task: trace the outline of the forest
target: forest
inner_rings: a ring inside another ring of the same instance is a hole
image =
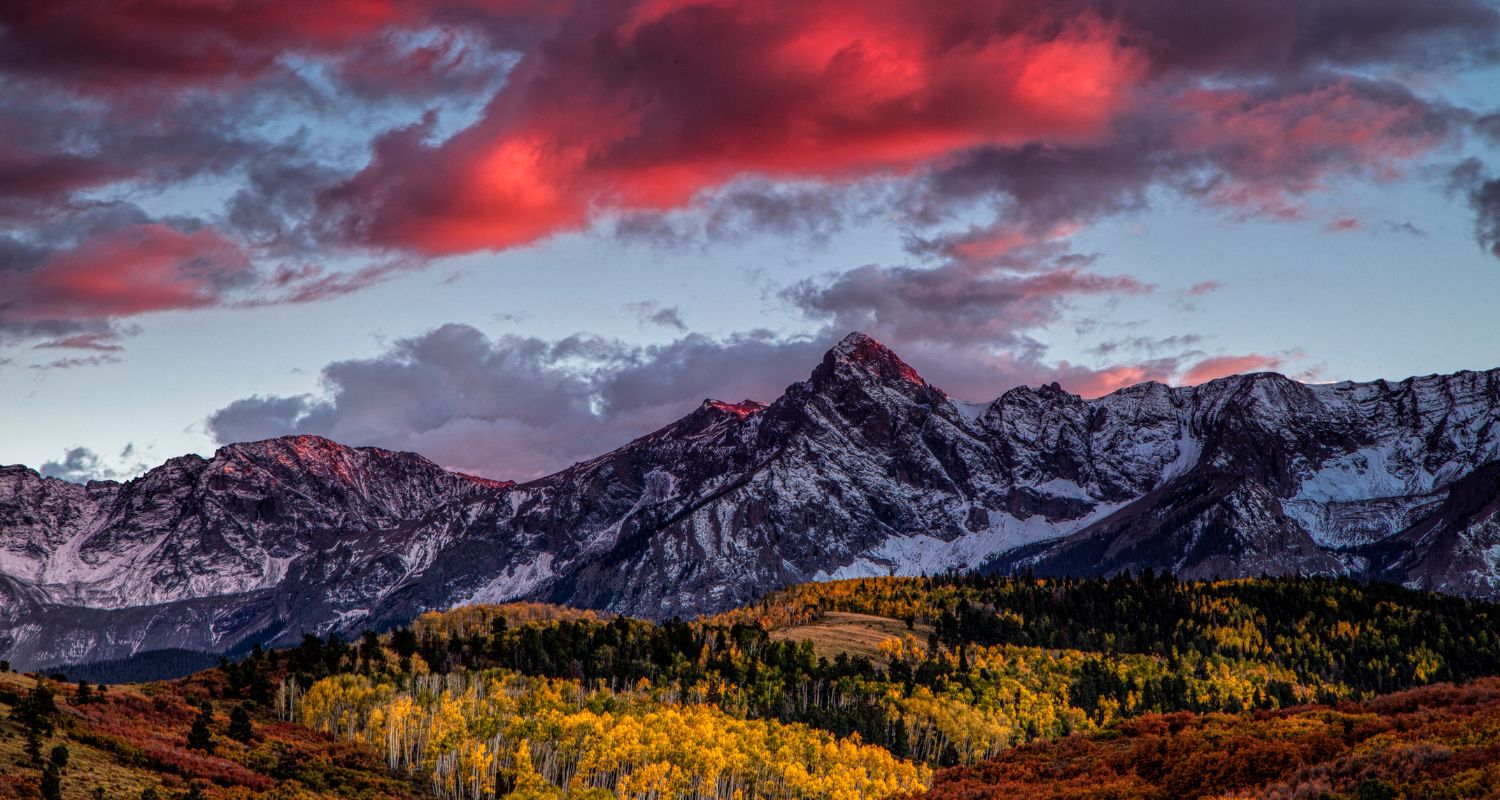
[[[1500,616],[1494,606],[1378,585],[1316,579],[1188,583],[1149,574],[1105,580],[1033,580],[970,576],[921,579],[877,579],[803,585],[729,614],[693,623],[674,620],[659,624],[567,612],[546,620],[531,606],[473,607],[424,617],[379,639],[371,636],[349,651],[311,639],[292,652],[291,670],[303,684],[346,668],[397,676],[491,669],[572,680],[617,691],[645,683],[680,697],[699,697],[736,716],[810,725],[884,747],[899,757],[939,766],[973,763],[1021,743],[1099,729],[1117,720],[1147,713],[1265,710],[1316,701],[1333,702],[1442,681],[1457,681],[1500,673]],[[775,632],[806,628],[832,612],[855,612],[902,620],[907,629],[870,652],[818,656],[810,639],[777,638]]]
[[[325,796],[394,797],[404,792],[455,800],[509,797],[652,798],[1085,797],[1251,796],[1329,798],[1470,797],[1466,785],[1491,785],[1499,746],[1500,646],[1500,606],[1377,584],[1319,578],[1188,582],[1150,573],[1096,581],[955,576],[855,580],[797,586],[721,616],[659,623],[532,603],[471,606],[423,615],[407,626],[355,638],[305,636],[296,648],[261,650],[182,680],[90,690],[40,678],[25,692],[16,675],[1,694],[19,777],[0,780],[0,796],[101,799],[45,755],[53,737],[162,778],[156,799],[127,791],[128,800]],[[283,740],[295,738],[361,758],[362,795],[336,789],[320,759],[292,759]],[[154,756],[119,732],[153,714],[164,717]],[[54,711],[26,712],[31,694],[46,687],[57,699]],[[56,718],[46,736],[27,721]]]

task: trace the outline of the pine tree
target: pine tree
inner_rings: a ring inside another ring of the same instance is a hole
[[[398,655],[408,659],[415,654],[418,648],[418,643],[414,632],[409,628],[402,627],[393,631],[391,638],[391,645]]]
[[[11,713],[28,731],[32,731],[41,737],[50,736],[54,728],[53,718],[57,711],[52,690],[39,680],[19,706]]]
[[[231,711],[227,733],[230,738],[243,743],[248,743],[253,736],[253,729],[250,715],[246,704],[241,703]]]
[[[25,750],[29,763],[36,766],[40,766],[42,759],[42,742],[41,737],[36,730],[28,729],[26,735],[26,741]]]
[[[50,763],[60,771],[66,768],[68,764],[70,755],[69,751],[66,745],[59,744],[52,748],[49,758]]]
[[[358,650],[358,657],[361,669],[368,673],[376,663],[383,660],[377,634],[368,630],[363,632]]]
[[[59,769],[54,765],[50,764],[44,769],[41,780],[41,793],[43,800],[62,800],[61,777]]]
[[[208,703],[204,702],[200,707],[200,712],[193,723],[187,738],[187,746],[210,754],[214,752],[215,742],[210,727],[212,720],[212,709]]]
[[[31,765],[42,767],[42,747],[44,738],[51,735],[54,729],[54,717],[56,709],[52,690],[39,681],[26,696],[12,711],[11,716],[24,727],[26,739],[25,751]]]

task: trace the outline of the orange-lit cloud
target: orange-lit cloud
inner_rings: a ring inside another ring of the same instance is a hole
[[[1400,176],[1409,161],[1448,138],[1453,133],[1444,116],[1403,88],[1394,85],[1342,80],[1291,90],[1202,89],[1186,93],[1174,102],[1173,145],[1178,151],[1210,159],[1223,176],[1207,192],[1213,202],[1248,213],[1294,219],[1305,215],[1297,197],[1322,188],[1329,177],[1354,172],[1385,180]]]
[[[1196,385],[1226,376],[1254,372],[1277,370],[1283,362],[1281,358],[1257,354],[1247,354],[1235,356],[1219,356],[1206,358],[1189,367],[1182,375],[1182,383],[1189,385]]]

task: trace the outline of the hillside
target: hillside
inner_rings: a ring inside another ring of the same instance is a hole
[[[908,625],[900,620],[875,615],[826,610],[809,622],[772,628],[769,637],[774,641],[809,642],[818,658],[836,659],[839,655],[868,658],[883,662],[887,655],[882,646],[909,636],[920,642],[926,642],[934,629],[929,625]]]
[[[1395,693],[1363,702],[1237,715],[1150,715],[1115,725],[1099,734],[1019,747],[983,765],[942,771],[922,800],[1136,800],[1176,800],[1180,798],[1312,798],[1323,800],[1394,800],[1398,798],[1500,798],[1500,680],[1486,679],[1461,686],[1441,685]]]
[[[1185,582],[1163,577],[1066,580],[969,576],[851,580],[795,587],[718,617],[661,623],[531,603],[474,606],[423,615],[411,625],[351,642],[308,636],[296,647],[252,655],[178,681],[94,688],[0,672],[0,797],[152,800],[279,800],[406,798],[714,798],[1015,797],[1326,797],[1341,800],[1483,796],[1470,790],[1491,785],[1500,753],[1500,620],[1495,604],[1343,580],[1297,579]],[[54,731],[38,740],[41,766],[27,756],[27,712],[39,684],[55,693]],[[58,796],[43,793],[48,755],[57,743],[69,747]]]
[[[196,790],[203,797],[225,800],[232,798],[324,798],[344,800],[417,800],[428,796],[414,783],[390,772],[371,751],[278,719],[269,703],[251,704],[251,737],[242,743],[229,735],[230,717],[243,701],[229,690],[223,672],[213,669],[183,681],[92,687],[81,696],[78,686],[8,672],[0,673],[0,798],[43,798],[44,769],[28,758],[25,729],[18,712],[39,685],[52,695],[56,711],[47,715],[52,733],[39,738],[44,765],[57,746],[67,749],[66,766],[59,771],[62,800],[174,800]],[[189,747],[189,737],[204,702],[209,703],[213,753]]]

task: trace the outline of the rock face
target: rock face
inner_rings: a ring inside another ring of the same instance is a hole
[[[1303,573],[1354,575],[1471,596],[1500,597],[1500,371],[1357,384],[1305,385],[1271,373],[1237,376],[1186,389],[1147,383],[1087,401],[1052,386],[1014,389],[986,406],[953,401],[872,338],[852,333],[774,404],[707,402],[683,419],[612,452],[528,484],[514,485],[450,473],[414,454],[349,448],[312,436],[225,446],[210,459],[179,457],[129,483],[67,484],[19,467],[0,468],[0,654],[23,668],[104,659],[170,647],[218,652],[315,633],[350,632],[404,622],[424,609],[528,597],[660,618],[722,610],[789,583],[849,576],[930,573],[961,567],[1087,576],[1151,567],[1189,577]]]

